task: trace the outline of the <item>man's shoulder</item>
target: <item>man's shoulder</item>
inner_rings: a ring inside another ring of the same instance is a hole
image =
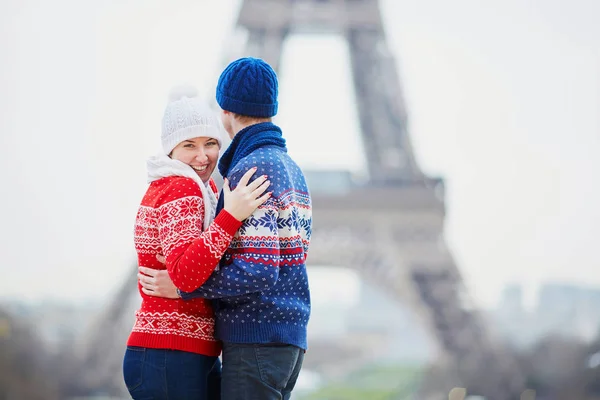
[[[266,146],[257,149],[240,160],[232,170],[232,173],[241,171],[246,172],[249,168],[256,167],[262,171],[267,171],[270,169],[300,169],[296,163],[289,155],[286,150],[280,148],[275,146]]]
[[[279,147],[275,146],[265,146],[256,149],[246,156],[239,161],[238,165],[250,163],[256,163],[260,164],[265,163],[280,163],[287,158],[287,152]]]
[[[240,160],[232,170],[230,171],[229,176],[230,179],[240,178],[247,171],[252,168],[256,167],[257,171],[255,177],[265,174],[268,175],[274,170],[284,168],[284,159],[281,153],[285,154],[286,153],[274,147],[264,147],[255,150],[251,153]]]
[[[241,167],[232,180],[237,183],[242,175],[249,169],[256,165],[258,167],[256,172],[251,180],[252,180],[262,175],[266,175],[271,183],[268,190],[273,192],[273,200],[277,199],[277,202],[287,203],[291,199],[297,199],[300,197],[307,197],[305,202],[310,203],[310,197],[307,183],[304,175],[301,169],[290,159],[290,161],[281,160],[276,162],[261,164],[254,164],[250,163],[242,166],[239,164],[235,167]]]

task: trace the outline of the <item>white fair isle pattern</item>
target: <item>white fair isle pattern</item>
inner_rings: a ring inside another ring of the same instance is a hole
[[[157,313],[137,311],[136,316],[135,324],[133,328],[133,332],[161,335],[174,335],[194,339],[199,339],[207,341],[216,341],[214,337],[214,318],[202,317],[195,317],[174,312],[170,313],[169,312]]]
[[[200,237],[202,231],[204,214],[203,199],[197,196],[187,196],[167,203],[156,209],[158,224],[158,235],[165,255],[169,254],[176,248],[182,245],[187,244]]]
[[[232,236],[223,229],[217,224],[212,224],[202,235],[201,237],[206,247],[214,257],[218,258],[221,257],[230,244]]]
[[[136,250],[140,253],[145,254],[152,254],[160,252],[160,242],[156,222],[155,209],[151,207],[140,206],[137,214],[135,228],[134,238]]]

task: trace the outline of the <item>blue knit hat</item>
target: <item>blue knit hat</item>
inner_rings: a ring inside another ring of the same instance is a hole
[[[246,57],[234,61],[228,65],[219,78],[216,91],[216,99],[218,104],[224,110],[247,116],[265,118],[272,117],[277,114],[278,106],[278,83],[276,74],[270,65],[261,59]]]

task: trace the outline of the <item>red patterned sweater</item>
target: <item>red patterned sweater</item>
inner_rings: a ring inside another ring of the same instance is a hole
[[[225,210],[221,211],[206,231],[202,231],[205,212],[201,190],[193,179],[180,176],[162,177],[151,183],[141,203],[136,218],[134,239],[140,265],[157,269],[165,269],[165,265],[157,260],[157,255],[164,255],[166,259],[166,268],[175,285],[182,291],[193,291],[202,285],[212,273],[241,223]],[[213,356],[220,355],[221,345],[214,337],[214,314],[209,300],[199,298],[188,301],[180,299],[168,299],[144,295],[138,283],[142,301],[141,307],[136,313],[136,321],[126,345],[152,348],[173,349]],[[211,179],[209,188],[216,194],[216,186]]]

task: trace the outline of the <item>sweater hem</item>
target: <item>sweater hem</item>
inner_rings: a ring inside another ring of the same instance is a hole
[[[127,346],[132,346],[148,348],[161,349],[176,350],[194,353],[209,356],[220,356],[222,346],[219,341],[210,342],[169,335],[161,335],[133,332],[132,331],[127,342]]]
[[[281,322],[277,323],[240,323],[236,324],[228,323],[219,323],[218,316],[215,331],[215,337],[224,342],[233,343],[256,344],[288,344],[296,346],[307,351],[307,329],[305,325]]]

